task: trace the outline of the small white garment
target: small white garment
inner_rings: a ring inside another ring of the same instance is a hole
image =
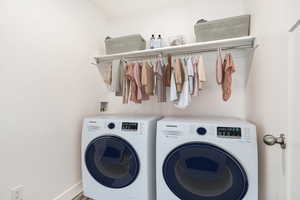
[[[121,63],[120,59],[116,60],[113,60],[112,65],[112,80],[111,87],[113,92],[120,93],[121,91],[120,78],[121,80]]]
[[[178,98],[176,86],[175,77],[174,70],[172,70],[171,75],[170,90],[170,101],[175,102],[179,99]]]
[[[191,101],[191,96],[189,92],[189,88],[188,73],[187,67],[186,65],[184,66],[183,67],[185,75],[185,79],[182,90],[180,94],[179,99],[177,103],[175,103],[175,107],[179,108],[180,109],[184,109],[188,107],[190,105]]]
[[[220,47],[218,50],[216,65],[216,76],[217,84],[221,85],[223,82],[223,64],[222,51]]]
[[[100,65],[99,70],[104,81],[104,82],[109,90],[111,91],[112,77],[112,65],[111,63],[109,64]]]
[[[193,61],[192,57],[189,57],[186,62],[187,72],[188,78],[189,94],[191,94],[192,96],[194,89],[194,76]]]

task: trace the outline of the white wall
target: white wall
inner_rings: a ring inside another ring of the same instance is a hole
[[[277,135],[288,132],[288,111],[287,107],[288,103],[288,41],[287,13],[286,12],[287,2],[284,0],[272,1],[272,3],[268,0],[251,0],[246,2],[245,6],[252,15],[252,35],[257,36],[257,42],[260,46],[255,53],[247,91],[247,118],[255,123],[258,127],[259,138],[260,184],[260,199],[265,200],[269,199],[276,200],[281,200],[285,199],[286,174],[285,165],[285,152],[282,152],[279,146],[270,147],[263,144],[262,139],[263,135],[267,133]]]
[[[168,1],[169,0],[151,2],[152,5],[147,5],[134,4],[135,0],[131,0],[127,3],[133,3],[129,5],[121,5],[124,11],[120,12],[115,11],[110,13],[108,17],[108,34],[113,37],[128,34],[141,33],[145,39],[149,40],[152,34],[161,34],[165,37],[183,34],[187,37],[187,42],[195,42],[194,31],[194,25],[199,19],[204,18],[210,20],[231,16],[245,14],[243,5],[243,1],[237,0],[229,0],[225,1],[213,0],[196,0],[182,1],[178,0]],[[221,89],[215,84],[215,71],[216,53],[205,54],[206,67],[209,81],[204,90],[198,98],[194,98],[191,106],[187,109],[183,111],[175,108],[170,103],[166,104],[157,104],[155,99],[142,105],[121,105],[121,98],[116,98],[111,94],[107,93],[107,98],[110,103],[110,112],[114,112],[118,113],[122,112],[145,113],[161,114],[166,115],[227,115],[245,118],[245,96],[244,92],[245,86],[244,81],[246,77],[247,61],[246,59],[249,52],[239,52],[234,51],[235,61],[237,65],[238,72],[234,76],[234,87],[233,96],[229,103],[222,102]],[[109,5],[100,4],[109,10],[117,1],[110,1]],[[132,9],[130,5],[133,5]]]
[[[25,200],[50,200],[81,180],[80,173],[80,145],[81,123],[82,118],[87,115],[94,115],[96,111],[96,95],[101,94],[102,86],[97,70],[89,65],[89,57],[103,51],[99,47],[105,34],[103,18],[101,14],[90,1],[82,0],[29,0],[25,1],[11,0],[1,0],[0,5],[0,109],[0,156],[1,160],[0,169],[0,200],[10,200],[10,188],[19,185],[25,185]]]

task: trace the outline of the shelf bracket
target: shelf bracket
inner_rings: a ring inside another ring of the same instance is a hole
[[[98,57],[94,57],[95,62],[91,63],[93,65],[98,66],[100,63],[100,58]]]

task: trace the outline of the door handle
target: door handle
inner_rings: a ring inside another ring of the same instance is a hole
[[[294,24],[296,25],[293,25],[289,31],[290,32],[294,32],[300,25],[300,19]]]
[[[280,134],[280,136],[278,137],[276,137],[272,135],[265,135],[263,139],[264,143],[267,145],[272,146],[276,144],[279,144],[280,145],[282,149],[286,149],[286,139],[284,134]]]

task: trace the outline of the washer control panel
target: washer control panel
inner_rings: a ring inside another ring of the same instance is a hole
[[[134,122],[122,122],[122,127],[120,128],[124,131],[137,131],[138,129],[138,123]]]
[[[238,139],[242,138],[242,129],[238,127],[217,127],[217,135],[218,137],[227,138],[234,138]]]

